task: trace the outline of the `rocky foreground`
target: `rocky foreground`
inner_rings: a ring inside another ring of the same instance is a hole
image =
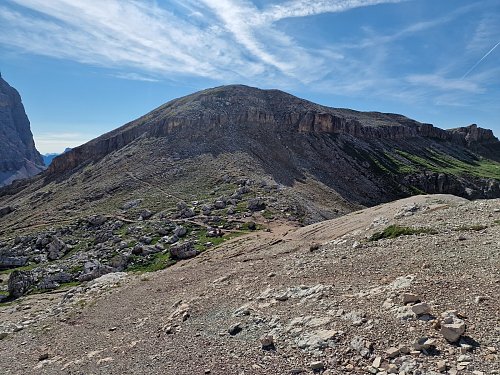
[[[264,222],[267,229],[247,234],[210,248],[195,258],[180,261],[165,270],[151,273],[110,273],[81,285],[23,297],[0,306],[0,352],[4,360],[1,366],[3,374],[304,374],[312,373],[333,374],[499,374],[500,327],[498,303],[500,282],[500,200],[469,201],[449,195],[430,195],[413,197],[352,213],[342,217],[301,228],[292,227],[290,223]]]

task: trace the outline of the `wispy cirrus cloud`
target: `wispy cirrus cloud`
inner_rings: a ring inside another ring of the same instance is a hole
[[[114,77],[130,80],[150,81],[199,77],[221,83],[238,82],[283,88],[298,87],[356,97],[372,96],[425,101],[431,96],[483,94],[490,81],[473,69],[461,80],[463,73],[479,59],[479,46],[490,45],[495,34],[495,16],[485,14],[477,20],[474,34],[458,41],[443,40],[444,26],[463,25],[456,20],[472,22],[469,13],[481,10],[481,4],[462,2],[462,7],[451,7],[449,11],[423,16],[393,18],[383,25],[378,22],[361,22],[342,34],[331,32],[326,43],[315,43],[315,36],[304,37],[285,25],[297,25],[297,18],[314,16],[327,13],[346,13],[351,10],[384,4],[388,7],[397,3],[418,5],[418,0],[277,0],[259,3],[251,0],[173,0],[162,2],[146,0],[6,0],[0,4],[0,44],[17,50],[109,68]],[[411,64],[418,56],[423,64]],[[404,43],[409,39],[418,39],[417,43]]]
[[[341,58],[342,54],[326,50],[320,51],[301,46],[290,36],[276,28],[273,23],[278,20],[291,17],[300,17],[329,12],[344,12],[350,9],[386,3],[396,3],[406,0],[359,0],[313,1],[289,1],[285,3],[270,5],[260,11],[251,1],[233,0],[174,1],[168,8],[158,6],[155,1],[117,0],[9,0],[8,4],[0,5],[0,43],[32,53],[77,61],[82,63],[121,69],[126,68],[139,69],[158,77],[177,74],[229,81],[244,78],[286,78],[305,83],[320,79],[330,71],[328,62],[334,56]],[[28,14],[21,9],[29,9]]]
[[[335,1],[327,0],[310,1],[306,0],[291,0],[280,4],[270,5],[264,10],[260,16],[264,22],[272,22],[287,18],[312,16],[325,13],[335,13],[342,12],[357,8],[381,4],[394,3],[398,3],[409,0],[339,0]]]
[[[420,75],[411,75],[406,78],[407,82],[416,85],[424,85],[444,91],[455,90],[468,92],[473,93],[479,93],[484,92],[484,89],[480,87],[477,83],[470,81],[465,81],[461,79],[446,78],[441,75],[437,74],[422,74]]]

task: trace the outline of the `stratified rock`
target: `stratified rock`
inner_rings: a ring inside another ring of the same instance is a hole
[[[27,178],[32,176],[40,172],[44,169],[44,165],[42,157],[36,149],[30,128],[30,124],[25,112],[19,93],[13,88],[0,76],[0,179],[0,186],[9,184],[16,179]]]

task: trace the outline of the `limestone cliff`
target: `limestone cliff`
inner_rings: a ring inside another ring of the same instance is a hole
[[[4,80],[0,77],[0,186],[9,184],[14,180],[33,176],[44,169],[44,164],[41,156],[35,147],[33,136],[30,129],[30,123],[24,109],[19,93]]]

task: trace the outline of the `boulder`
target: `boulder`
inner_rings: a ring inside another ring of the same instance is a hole
[[[401,297],[402,303],[406,305],[406,304],[411,303],[416,303],[420,301],[420,297],[416,294],[412,293],[403,293]]]
[[[84,268],[82,274],[78,279],[80,282],[92,280],[114,271],[114,270],[111,266],[101,264],[99,261],[95,260],[96,261],[89,261],[84,264]]]
[[[440,327],[440,332],[444,337],[447,341],[453,343],[459,341],[460,337],[464,334],[466,329],[466,325],[464,321],[458,317],[454,311],[448,311],[441,314],[442,318],[440,323],[441,329]]]
[[[458,341],[465,331],[466,327],[465,323],[461,320],[460,320],[450,324],[441,324],[441,329],[440,331],[446,340],[453,343]]]
[[[47,258],[50,260],[54,260],[59,259],[65,254],[67,250],[67,246],[66,245],[63,241],[58,238],[54,236],[52,240],[53,241],[49,243],[48,248]]]
[[[196,256],[199,252],[194,248],[194,244],[191,242],[186,242],[184,243],[176,246],[172,246],[170,249],[170,253],[173,259],[179,260],[186,259]]]
[[[27,293],[37,281],[36,275],[31,271],[13,271],[9,277],[8,286],[8,291],[10,296],[17,298]]]
[[[4,269],[8,269],[25,266],[28,262],[28,257],[24,256],[0,256],[0,270]]]
[[[266,207],[266,205],[264,201],[260,198],[252,198],[248,200],[247,205],[248,209],[251,211],[260,211],[265,209]]]
[[[88,218],[87,221],[91,226],[99,226],[103,224],[107,221],[107,218],[103,215],[95,215]]]
[[[11,206],[8,206],[0,208],[0,218],[14,211],[14,210]]]
[[[422,303],[418,303],[412,306],[411,308],[413,312],[417,315],[420,315],[429,314],[431,310],[431,308],[427,303],[423,302]]]
[[[175,236],[179,238],[185,236],[187,233],[187,229],[185,227],[181,226],[177,226],[174,230],[174,236]]]

